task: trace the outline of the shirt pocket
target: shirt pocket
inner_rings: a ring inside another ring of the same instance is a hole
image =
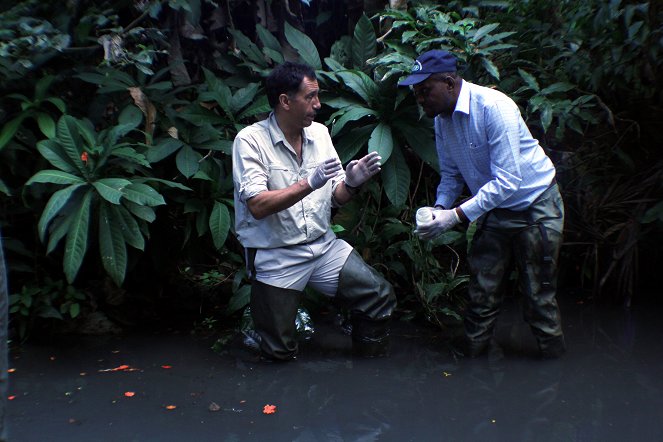
[[[284,165],[276,163],[269,166],[268,190],[276,190],[288,187],[298,181],[298,174],[290,168]]]
[[[491,170],[490,163],[490,154],[488,142],[470,142],[468,149],[468,154],[472,164],[476,170],[480,172],[483,175],[490,174]]]

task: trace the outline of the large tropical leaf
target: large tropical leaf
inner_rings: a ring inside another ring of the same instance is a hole
[[[99,225],[99,239],[100,253],[103,266],[106,271],[117,285],[121,286],[124,280],[127,263],[127,251],[122,229],[121,219],[116,218],[116,213],[110,209],[107,204],[101,204],[100,208]]]
[[[71,222],[67,234],[63,263],[64,271],[67,281],[72,284],[79,270],[88,247],[88,234],[89,228],[92,196],[94,192],[90,189],[86,193],[81,200],[80,204],[76,211],[71,215]]]
[[[364,70],[366,66],[366,61],[372,58],[376,55],[376,35],[372,24],[368,17],[364,14],[362,14],[355,27],[352,43],[352,62],[354,67],[360,69]]]
[[[371,152],[376,151],[382,158],[383,163],[387,162],[392,154],[393,146],[394,145],[393,141],[392,132],[390,126],[381,121],[373,130],[368,143],[368,151]]]
[[[145,246],[145,240],[141,232],[139,224],[129,211],[124,206],[109,205],[105,205],[113,214],[114,219],[120,222],[121,228],[121,232],[125,242],[136,249],[143,251]]]
[[[221,249],[225,243],[230,227],[230,214],[227,207],[223,204],[217,201],[215,201],[209,220],[209,226],[212,236],[214,244],[217,249]]]
[[[128,200],[142,206],[152,206],[150,207],[166,204],[164,198],[153,188],[147,184],[132,182],[123,189],[123,196]]]
[[[393,205],[399,207],[406,203],[408,195],[411,176],[409,167],[399,149],[394,149],[390,159],[386,163],[382,165],[381,177],[384,184],[385,193]]]
[[[189,146],[185,145],[178,153],[176,157],[176,164],[178,169],[186,178],[190,178],[192,176],[198,171],[199,167],[199,160],[203,157],[196,152]]]
[[[367,145],[369,139],[376,125],[371,123],[370,125],[362,126],[353,129],[344,134],[335,144],[336,150],[343,164],[353,159],[358,152]]]
[[[157,145],[151,146],[147,152],[147,160],[151,163],[155,163],[160,161],[167,157],[181,148],[185,144],[181,140],[174,138],[169,137],[160,141]]]
[[[348,122],[357,120],[366,116],[377,114],[373,109],[362,107],[355,107],[350,109],[341,116],[338,120],[333,123],[332,127],[332,131],[331,135],[334,136],[339,133]]]
[[[46,231],[49,224],[55,215],[57,215],[60,211],[69,201],[74,191],[84,185],[84,183],[77,184],[74,184],[63,189],[56,191],[51,197],[45,207],[38,223],[38,231],[41,242],[44,242],[46,237]]]
[[[152,207],[145,206],[137,204],[131,201],[124,200],[123,204],[133,215],[142,220],[149,222],[153,222],[156,218],[156,213]]]
[[[316,70],[322,69],[321,59],[313,41],[305,34],[295,28],[286,21],[284,30],[287,41],[299,54],[302,60],[311,67]]]
[[[238,89],[232,97],[231,102],[231,110],[233,115],[238,113],[242,109],[254,100],[259,87],[258,83],[250,83],[249,85],[243,88]]]
[[[398,133],[403,136],[411,149],[428,165],[439,173],[439,164],[432,130],[428,129],[424,129],[419,126],[414,126],[405,122],[401,122],[395,121],[393,124]]]
[[[102,178],[92,183],[92,184],[102,198],[114,204],[119,204],[123,194],[122,190],[132,182],[128,180],[120,178]]]
[[[86,183],[83,179],[75,175],[65,172],[57,170],[43,170],[38,172],[27,181],[24,185],[29,185],[33,183],[41,183],[64,184],[71,184]]]
[[[263,55],[259,48],[247,37],[240,31],[230,28],[228,30],[232,35],[235,41],[236,46],[240,49],[241,52],[247,56],[250,61],[259,65],[265,65],[265,60]]]
[[[80,173],[84,173],[84,166],[80,156],[82,152],[86,150],[79,132],[79,126],[75,118],[68,115],[63,115],[58,122],[57,131],[57,137],[68,159],[76,168]]]
[[[364,101],[370,106],[374,106],[378,101],[379,103],[381,93],[378,87],[373,80],[364,73],[360,71],[343,71],[337,73],[347,87],[364,99]]]
[[[55,167],[65,172],[74,173],[80,173],[80,171],[69,157],[59,142],[56,140],[46,139],[48,140],[43,140],[37,143],[37,148],[41,155]]]

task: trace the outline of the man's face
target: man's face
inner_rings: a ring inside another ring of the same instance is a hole
[[[445,117],[450,117],[455,109],[457,98],[457,94],[454,93],[458,85],[452,77],[441,77],[433,75],[424,81],[413,86],[414,94],[418,104],[420,105],[427,116],[432,118],[438,115]]]
[[[307,127],[311,125],[315,118],[317,112],[321,107],[318,95],[319,91],[318,82],[305,76],[301,83],[298,91],[294,94],[288,96],[289,110],[289,119],[295,124]]]

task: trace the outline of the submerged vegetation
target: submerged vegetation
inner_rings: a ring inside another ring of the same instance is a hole
[[[655,127],[663,118],[663,24],[663,7],[656,2],[606,1],[453,1],[444,3],[420,1],[236,0],[49,1],[0,2],[0,220],[9,268],[12,322],[24,339],[36,324],[57,320],[74,321],[100,310],[125,323],[156,316],[165,309],[217,325],[238,323],[249,297],[241,250],[233,234],[231,145],[236,132],[270,112],[261,81],[275,64],[296,59],[315,67],[321,85],[323,108],[318,120],[327,123],[343,163],[374,149],[383,157],[383,172],[334,217],[335,229],[396,286],[403,318],[423,317],[441,327],[460,310],[464,282],[464,254],[473,229],[451,231],[427,246],[412,236],[414,211],[434,200],[438,176],[431,121],[420,112],[410,92],[395,85],[420,51],[445,48],[458,55],[466,80],[504,90],[519,104],[530,127],[556,163],[568,213],[561,285],[586,288],[595,299],[630,303],[639,287],[646,287],[660,255],[663,221],[663,160]]]

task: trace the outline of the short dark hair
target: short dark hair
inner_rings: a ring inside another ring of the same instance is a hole
[[[266,79],[266,89],[269,105],[274,109],[278,103],[279,97],[283,93],[290,95],[298,91],[302,81],[305,77],[316,81],[315,71],[309,66],[305,64],[289,62],[286,62],[276,67],[275,67]]]

